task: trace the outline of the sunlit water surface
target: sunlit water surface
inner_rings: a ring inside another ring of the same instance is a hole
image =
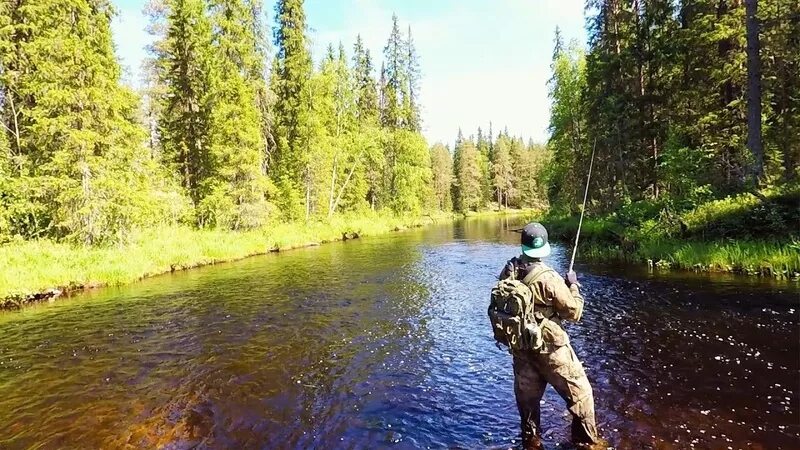
[[[516,253],[518,235],[504,230],[518,224],[495,220],[473,220],[380,237],[321,246],[159,277],[119,289],[106,289],[0,316],[0,448],[445,448],[505,448],[519,446],[518,418],[513,397],[510,356],[494,346],[486,315],[488,292],[504,262]],[[799,292],[797,285],[730,276],[649,273],[640,268],[578,264],[587,304],[583,321],[567,329],[594,386],[598,420],[604,437],[617,448],[800,448],[799,382],[800,358]],[[543,406],[544,435],[550,448],[566,447],[570,420],[561,399],[549,388]],[[550,263],[562,272],[567,258],[563,247],[556,247]]]

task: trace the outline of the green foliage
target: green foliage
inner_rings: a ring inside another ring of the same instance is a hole
[[[549,193],[551,202],[563,204],[572,208],[580,198],[581,188],[580,163],[588,150],[585,107],[582,97],[586,88],[586,64],[584,52],[575,41],[571,42],[569,48],[564,49],[557,29],[554,57],[551,67],[553,72],[549,83],[549,96],[552,101],[549,129],[550,135],[548,146],[553,155],[553,165],[548,169]]]
[[[515,179],[512,165],[511,148],[511,140],[506,136],[501,136],[495,145],[493,154],[494,158],[492,166],[492,186],[495,193],[498,204],[507,207],[509,198],[514,194]]]
[[[277,52],[273,64],[271,86],[276,95],[275,110],[276,123],[275,128],[276,144],[271,164],[273,179],[277,180],[287,175],[299,190],[307,195],[311,189],[309,176],[310,164],[309,152],[312,136],[312,95],[309,83],[312,73],[312,64],[306,41],[306,19],[301,0],[280,0],[275,4],[276,22],[274,33],[274,44]],[[307,203],[306,210],[311,207]]]
[[[467,140],[462,139],[456,143],[454,159],[455,179],[455,187],[454,202],[456,210],[461,212],[476,211],[482,203],[482,193],[481,182],[483,178],[480,171],[479,160],[479,153],[471,139]]]
[[[436,202],[436,209],[443,211],[451,211],[453,208],[452,192],[453,176],[453,161],[449,149],[441,143],[436,143],[431,148],[431,167],[433,178],[433,189]]]
[[[513,205],[524,208],[545,208],[548,204],[546,189],[547,185],[546,168],[553,165],[553,158],[547,147],[530,142],[526,148],[520,147],[514,166],[515,188],[513,192],[517,195]]]
[[[707,259],[713,269],[749,271],[752,266],[771,273],[771,267],[798,267],[785,257],[800,220],[795,190],[787,181],[797,176],[797,140],[788,137],[798,122],[798,78],[788,72],[798,67],[796,28],[797,2],[781,0],[760,3],[762,75],[764,136],[766,178],[754,181],[751,175],[757,172],[757,146],[746,144],[747,88],[744,6],[742,2],[659,0],[629,3],[606,0],[587,1],[589,40],[586,52],[573,43],[566,49],[557,30],[550,85],[551,113],[549,146],[553,158],[546,173],[556,235],[575,232],[577,217],[592,148],[596,144],[589,205],[592,218],[583,225],[590,251],[601,255],[619,253],[640,259],[661,259],[663,264],[690,267]],[[557,218],[556,211],[566,212],[566,218]],[[774,250],[778,256],[775,260],[766,252]],[[760,264],[755,258],[772,262]]]
[[[158,83],[165,87],[160,106],[161,115],[158,121],[160,141],[165,161],[169,168],[180,176],[181,183],[196,206],[206,194],[212,176],[213,164],[211,149],[212,107],[212,83],[215,75],[213,62],[212,27],[202,0],[167,0],[164,37],[155,48]]]
[[[254,230],[236,231],[221,229],[199,229],[182,226],[161,227],[134,233],[126,245],[111,247],[79,246],[47,240],[20,241],[0,246],[0,260],[6,263],[0,267],[0,307],[11,307],[14,301],[4,302],[10,298],[19,298],[51,288],[125,284],[153,275],[209,264],[240,259],[248,256],[343,239],[344,236],[370,236],[427,223],[432,219],[401,217],[386,213],[362,212],[338,216],[330,220],[314,221],[299,223],[271,223],[266,227]]]
[[[391,205],[393,210],[399,213],[419,214],[430,207],[432,195],[430,188],[432,180],[430,157],[427,144],[422,136],[415,132],[404,130],[390,131],[386,136],[385,145],[389,166],[387,196],[386,202]]]
[[[10,166],[5,184],[9,190],[0,199],[7,208],[3,231],[28,237],[43,235],[66,238],[89,244],[124,240],[133,227],[153,225],[166,219],[157,203],[159,192],[173,191],[143,147],[144,130],[137,124],[138,98],[119,84],[120,68],[115,59],[111,38],[110,21],[115,11],[106,1],[78,1],[63,3],[46,0],[38,0],[15,4],[5,3],[0,16],[4,25],[0,31],[0,64],[3,68],[0,78],[3,102],[2,121],[10,147]]]
[[[566,49],[557,31],[550,84],[551,114],[549,143],[555,162],[548,172],[550,201],[559,207],[574,210],[581,199],[583,176],[587,171],[591,147],[596,143],[594,207],[607,213],[626,203],[666,198],[686,209],[714,197],[754,190],[756,184],[750,175],[756,173],[758,146],[746,144],[747,82],[744,7],[742,2],[659,0],[629,3],[606,0],[592,0],[587,3],[589,39],[586,53],[573,42]],[[766,161],[766,176],[759,184],[790,180],[796,176],[798,145],[789,136],[800,120],[798,76],[792,74],[800,65],[794,17],[800,9],[796,2],[776,0],[760,3],[762,77],[757,81],[763,85],[763,144]]]
[[[262,128],[264,118],[258,104],[259,91],[263,88],[263,63],[258,48],[257,18],[253,14],[261,8],[259,4],[242,0],[224,0],[211,2],[212,19],[215,25],[214,50],[215,77],[210,81],[213,106],[210,117],[209,139],[211,162],[211,177],[204,183],[203,191],[209,193],[201,200],[199,215],[201,225],[212,224],[236,229],[257,227],[265,222],[269,209],[265,200],[268,180],[263,172],[265,143]]]
[[[419,87],[419,63],[410,28],[405,38],[401,33],[397,16],[393,14],[392,21],[392,29],[384,51],[384,65],[381,72],[381,121],[383,125],[391,129],[400,128],[415,132],[419,132],[421,128],[421,122],[418,103]]]
[[[356,112],[357,118],[360,123],[369,124],[376,124],[379,116],[378,103],[378,96],[375,81],[373,77],[373,66],[369,51],[364,46],[360,35],[358,35],[354,48],[353,63],[353,73],[355,94]]]
[[[585,218],[581,233],[581,255],[599,258],[619,258],[631,261],[657,263],[661,267],[667,267],[719,271],[731,271],[784,277],[800,273],[800,251],[797,225],[800,221],[800,187],[795,185],[777,189],[769,189],[759,192],[760,197],[750,194],[742,194],[706,202],[685,211],[674,211],[669,201],[643,201],[627,203],[611,214]],[[579,216],[551,213],[538,219],[546,224],[553,239],[571,240],[577,228]]]

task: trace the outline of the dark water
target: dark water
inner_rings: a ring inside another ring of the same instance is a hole
[[[0,448],[487,448],[519,446],[510,357],[493,346],[485,311],[488,291],[505,260],[516,253],[515,234],[501,231],[508,224],[486,219],[266,256],[149,280],[128,287],[98,291],[58,303],[0,316]],[[638,269],[603,266],[578,266],[588,303],[583,321],[568,329],[594,386],[598,418],[604,436],[617,448],[800,448],[800,331],[798,286],[729,276],[681,275],[657,276]],[[543,419],[548,448],[565,447],[570,423],[561,400],[550,388],[544,400]],[[557,247],[551,263],[560,270],[565,266],[564,250]]]

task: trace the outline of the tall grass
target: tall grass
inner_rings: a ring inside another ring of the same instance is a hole
[[[749,193],[708,202],[678,213],[662,214],[665,209],[648,205],[631,205],[616,212],[599,217],[586,217],[582,229],[580,255],[592,259],[615,259],[633,262],[646,262],[654,266],[706,271],[735,272],[780,277],[800,278],[800,208],[796,205],[800,195],[797,189],[762,192],[767,202]],[[556,239],[571,240],[577,228],[579,216],[560,214],[550,214],[537,218],[547,225],[551,235]]]
[[[248,256],[359,236],[375,235],[402,228],[418,226],[432,221],[453,218],[446,214],[416,218],[401,217],[375,213],[368,213],[359,215],[338,216],[328,221],[300,223],[278,223],[256,230],[241,232],[217,230],[199,230],[187,227],[170,227],[143,231],[135,234],[128,245],[101,248],[76,246],[45,240],[16,242],[0,246],[0,306],[12,307],[45,290],[124,284],[154,275],[187,268],[244,258]]]

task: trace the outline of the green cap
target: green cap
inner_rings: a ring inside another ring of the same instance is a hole
[[[548,241],[548,234],[545,228],[539,223],[533,222],[525,226],[522,231],[521,240],[521,245],[522,253],[532,258],[543,258],[549,256],[551,252],[551,248]]]

